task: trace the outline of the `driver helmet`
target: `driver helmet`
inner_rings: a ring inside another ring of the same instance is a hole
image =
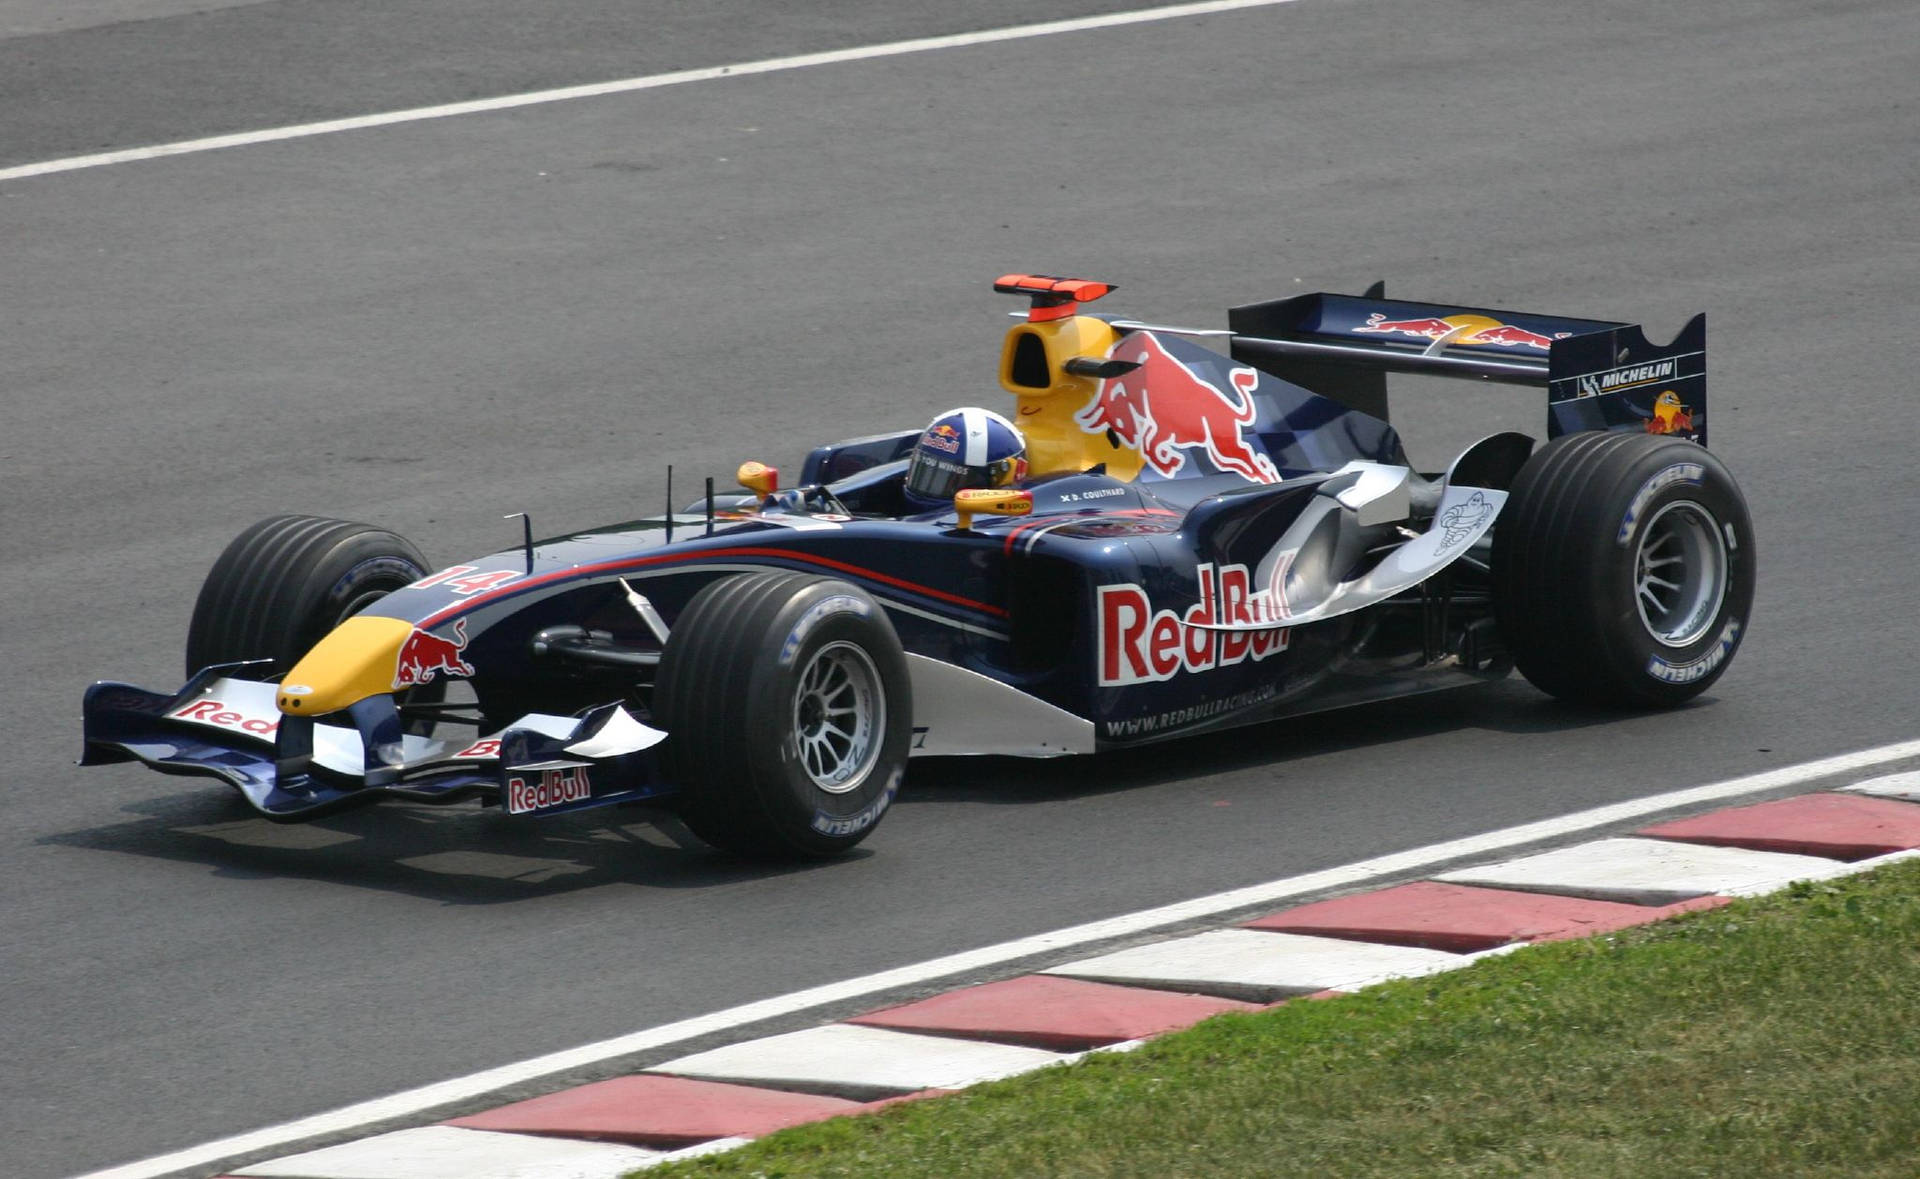
[[[950,506],[955,494],[961,490],[1009,486],[1027,475],[1026,442],[1020,431],[1002,415],[980,408],[962,407],[942,413],[927,427],[914,447],[904,487],[906,499],[921,511]]]

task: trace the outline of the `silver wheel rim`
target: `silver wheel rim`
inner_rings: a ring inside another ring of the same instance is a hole
[[[1718,615],[1726,593],[1728,565],[1726,543],[1713,516],[1698,503],[1678,500],[1663,507],[1644,527],[1635,560],[1635,599],[1641,621],[1650,636],[1666,647],[1687,647],[1707,632]]]
[[[858,787],[879,757],[886,705],[877,668],[862,647],[842,640],[825,645],[815,652],[801,671],[793,701],[793,731],[802,768],[816,787],[830,794],[844,794]]]

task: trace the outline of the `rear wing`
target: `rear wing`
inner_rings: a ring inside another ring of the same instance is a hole
[[[1383,420],[1387,419],[1386,372],[1426,373],[1547,388],[1549,405],[1548,438],[1583,430],[1638,430],[1706,442],[1705,314],[1695,315],[1669,345],[1653,345],[1636,324],[1386,299],[1382,283],[1360,296],[1317,293],[1230,309],[1232,358]]]

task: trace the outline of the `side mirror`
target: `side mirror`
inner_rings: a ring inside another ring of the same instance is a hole
[[[742,487],[764,498],[778,490],[778,469],[756,461],[749,461],[741,465],[736,471],[736,480]]]
[[[1011,488],[1001,489],[964,489],[955,495],[954,502],[960,531],[970,529],[972,515],[979,514],[1011,517],[1030,515],[1033,509],[1033,496],[1031,491]]]

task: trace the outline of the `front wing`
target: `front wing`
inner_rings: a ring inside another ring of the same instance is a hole
[[[241,677],[247,665],[228,665],[206,669],[173,696],[107,680],[90,686],[84,698],[84,766],[136,760],[162,772],[218,778],[237,788],[260,813],[273,820],[296,821],[389,799],[442,804],[473,798],[500,805],[510,814],[551,814],[669,794],[653,750],[667,735],[640,722],[618,704],[605,705],[577,718],[530,713],[497,732],[451,741],[404,733],[390,696],[356,705],[344,724],[285,717],[275,707],[275,684]]]

